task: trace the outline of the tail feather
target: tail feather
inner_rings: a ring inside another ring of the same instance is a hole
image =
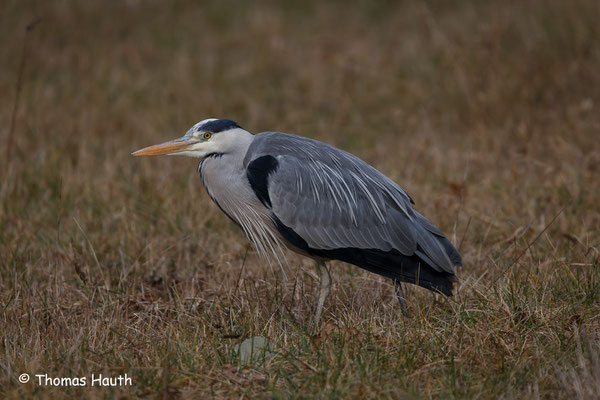
[[[455,280],[455,275],[444,271],[439,271],[435,269],[429,264],[430,260],[425,260],[426,257],[421,257],[416,253],[411,256],[406,256],[394,250],[388,252],[374,251],[368,250],[369,254],[366,266],[358,265],[368,270],[372,267],[372,272],[391,278],[391,279],[414,284],[436,292],[440,292],[448,296],[452,296],[453,284]]]
[[[448,256],[455,267],[458,266],[462,266],[462,258],[457,250],[449,240],[445,237],[440,237],[442,238],[438,238],[438,239],[442,244]]]
[[[462,260],[460,255],[456,249],[449,240],[445,237],[443,233],[422,215],[415,211],[418,242],[422,250],[434,262],[430,265],[436,269],[441,269],[449,272],[453,272],[455,267],[462,266]]]

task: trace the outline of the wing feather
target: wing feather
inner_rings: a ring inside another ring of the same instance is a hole
[[[356,157],[326,144],[299,136],[270,132],[257,134],[245,157],[246,166],[257,158],[267,155],[277,158],[277,167],[269,174],[268,195],[274,216],[303,239],[311,249],[330,250],[346,248],[373,249],[384,251],[397,251],[406,256],[421,255],[435,270],[453,273],[455,268],[444,246],[436,236],[447,240],[437,228],[412,208],[412,200],[404,190],[377,170]]]

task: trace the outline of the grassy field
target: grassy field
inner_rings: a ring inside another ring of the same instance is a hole
[[[266,2],[57,1],[4,0],[0,5],[0,398],[422,398],[600,398],[600,4],[597,0],[356,2]],[[414,197],[417,209],[438,225],[461,250],[464,260],[454,298],[444,298],[414,287],[408,291],[410,317],[402,317],[390,282],[343,263],[332,263],[334,286],[324,312],[322,329],[315,333],[309,327],[317,281],[311,261],[289,253],[286,281],[249,249],[245,237],[211,202],[197,177],[195,160],[179,158],[132,159],[131,151],[182,135],[195,122],[210,117],[232,118],[251,131],[278,130],[320,139],[356,154],[398,182]],[[130,376],[133,385],[112,388],[39,386],[35,373],[51,377]],[[254,335],[267,338],[271,354],[265,361],[242,365],[235,346]],[[31,374],[31,382],[19,384],[21,373]],[[39,20],[27,35],[25,26]]]

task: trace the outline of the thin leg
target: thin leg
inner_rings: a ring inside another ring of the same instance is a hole
[[[324,304],[330,292],[332,279],[331,278],[330,273],[324,261],[317,261],[316,266],[317,272],[319,276],[319,295],[315,312],[314,317],[314,324],[316,328],[319,324],[321,315]]]
[[[401,281],[395,280],[394,281],[395,291],[401,307],[403,315],[408,315],[406,300],[403,290]]]

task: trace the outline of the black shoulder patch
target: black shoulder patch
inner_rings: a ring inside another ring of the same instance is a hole
[[[224,131],[235,128],[241,128],[236,122],[228,119],[217,119],[219,120],[210,121],[206,123],[199,127],[201,130],[216,133]]]
[[[248,180],[255,194],[264,205],[269,208],[271,207],[271,202],[268,191],[268,176],[278,168],[278,162],[276,158],[270,155],[266,155],[258,158],[250,162],[248,165],[246,173]]]

